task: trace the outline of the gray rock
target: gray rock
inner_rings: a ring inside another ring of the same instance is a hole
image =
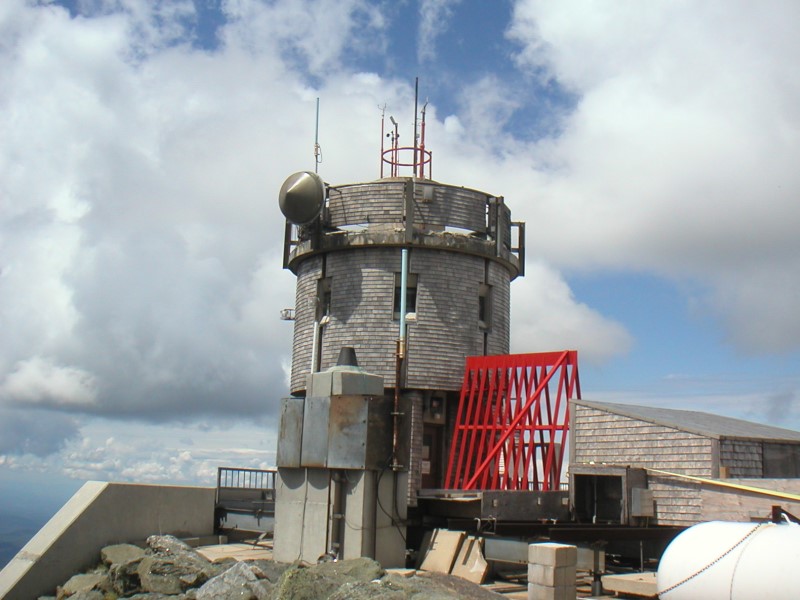
[[[76,595],[80,592],[88,592],[94,590],[107,590],[111,587],[108,575],[104,573],[90,573],[86,574],[73,575],[58,591],[57,599],[72,597]]]
[[[393,589],[402,591],[409,598],[431,600],[454,600],[459,599],[482,600],[498,600],[504,597],[478,585],[458,577],[436,573],[421,573],[411,577],[405,577],[395,574],[387,574],[381,582]]]
[[[380,579],[385,573],[381,565],[373,559],[367,558],[356,558],[347,560],[321,563],[312,567],[316,572],[326,577],[339,578],[349,578],[357,581],[368,582],[376,579]]]
[[[101,559],[105,564],[110,565],[124,563],[134,559],[143,558],[145,555],[145,550],[137,546],[130,544],[117,544],[107,546],[101,549]]]
[[[97,590],[82,590],[71,596],[69,596],[69,600],[105,600],[105,593],[101,591]]]
[[[123,563],[113,564],[109,571],[112,588],[119,596],[125,596],[137,593],[142,591],[141,582],[138,570],[139,565],[143,558],[133,559]]]
[[[313,569],[295,565],[285,571],[281,577],[273,593],[273,600],[325,600],[342,585],[345,581],[338,581],[322,576]]]
[[[407,600],[408,596],[402,591],[394,588],[382,581],[372,581],[370,582],[349,582],[344,584],[327,599],[330,600]]]
[[[274,584],[278,583],[279,579],[283,574],[291,565],[287,563],[276,562],[270,560],[258,559],[260,560],[248,561],[248,562],[253,568],[254,572],[259,579],[262,579]]]
[[[170,535],[152,535],[147,538],[146,543],[154,552],[165,554],[177,554],[188,551],[193,553],[193,549],[189,545],[175,537]]]
[[[269,600],[272,586],[269,582],[259,580],[254,567],[244,562],[238,562],[228,570],[205,583],[197,592],[196,600]]]
[[[142,591],[176,595],[189,588],[198,587],[219,573],[218,569],[207,560],[195,552],[183,550],[175,554],[159,554],[144,557],[139,564],[137,569]]]

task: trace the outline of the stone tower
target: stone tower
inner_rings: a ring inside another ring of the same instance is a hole
[[[413,506],[415,489],[440,487],[466,356],[509,353],[510,282],[524,272],[524,223],[514,223],[502,196],[434,181],[424,175],[431,154],[422,148],[393,148],[383,153],[392,176],[365,183],[324,186],[317,215],[301,226],[287,221],[283,264],[297,276],[291,383],[291,394],[305,397],[308,375],[334,366],[342,346],[354,347],[360,368],[383,377],[386,395],[400,397],[397,453],[394,466],[408,471],[409,502]],[[413,177],[398,177],[399,150],[414,150]],[[400,336],[402,281],[406,282],[404,336]]]

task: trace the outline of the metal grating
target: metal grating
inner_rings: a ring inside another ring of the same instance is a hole
[[[453,436],[445,481],[445,489],[551,491],[559,489],[569,421],[569,400],[580,396],[576,350],[545,353],[468,357]]]

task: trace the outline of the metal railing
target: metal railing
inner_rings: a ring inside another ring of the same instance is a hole
[[[224,467],[218,467],[218,473],[217,488],[239,489],[275,490],[275,485],[276,469],[255,469]]]

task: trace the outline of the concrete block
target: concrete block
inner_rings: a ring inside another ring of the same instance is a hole
[[[575,546],[555,543],[538,543],[529,545],[528,554],[528,562],[542,565],[555,566],[572,566],[576,565],[577,559],[577,549]]]
[[[308,378],[308,396],[362,395],[375,396],[383,396],[384,385],[382,376],[369,373],[360,368],[347,366],[343,367],[338,366],[325,371],[312,374]]]
[[[558,586],[554,587],[541,585],[533,583],[528,583],[528,600],[576,600],[577,596],[576,586]]]
[[[576,581],[576,566],[571,566],[557,567],[531,563],[528,563],[528,582],[548,586],[565,586],[570,585],[574,586]]]

